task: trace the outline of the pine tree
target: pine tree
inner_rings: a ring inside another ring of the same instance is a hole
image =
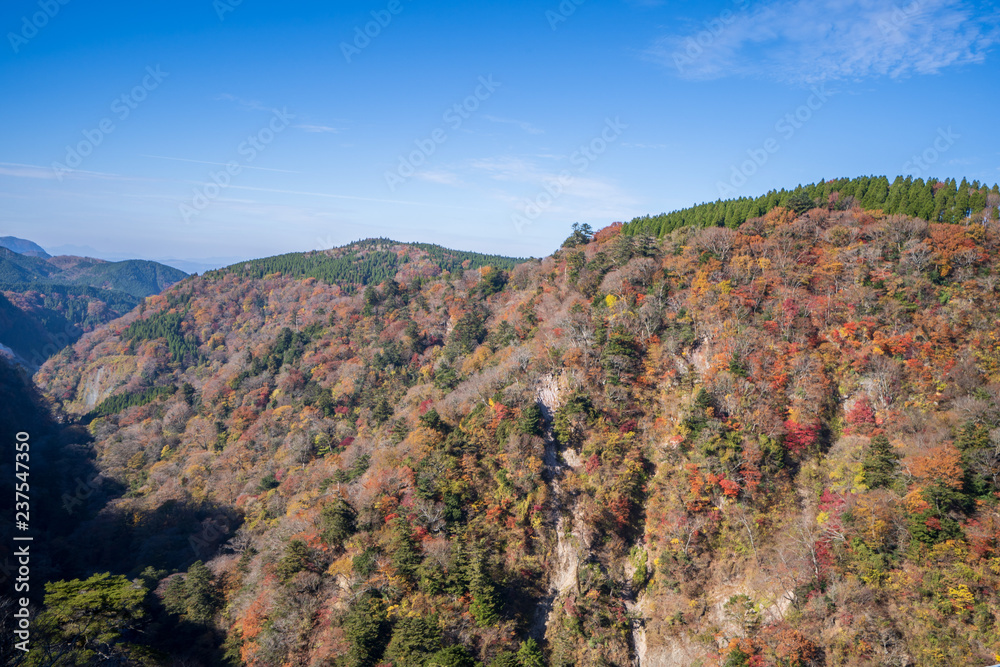
[[[342,548],[343,542],[349,538],[355,531],[355,522],[356,512],[343,498],[338,498],[322,509],[320,519],[321,539],[327,544],[338,549]]]
[[[475,667],[476,663],[463,646],[459,645],[455,645],[436,652],[425,662],[425,667]]]
[[[520,667],[520,663],[518,661],[517,654],[511,651],[503,651],[495,656],[489,664],[489,667]]]
[[[519,430],[526,435],[534,435],[538,436],[542,435],[543,430],[543,415],[540,406],[536,403],[532,403],[523,409],[518,425]]]
[[[420,416],[418,420],[421,425],[425,427],[446,435],[449,431],[448,425],[441,419],[440,415],[435,408],[430,408],[426,413]]]
[[[861,203],[864,208],[869,210],[882,208],[888,197],[889,184],[886,178],[882,177],[872,179],[865,193],[861,199]]]
[[[412,583],[416,581],[416,573],[421,561],[421,557],[419,553],[408,522],[401,517],[397,517],[391,521],[391,533],[389,552],[391,562],[399,575],[406,580]]]
[[[283,583],[286,583],[293,578],[295,574],[307,568],[311,565],[312,557],[311,549],[301,540],[292,540],[287,546],[284,554],[275,567],[275,572]]]
[[[469,555],[467,566],[467,576],[470,591],[473,599],[470,605],[470,612],[480,627],[488,627],[495,626],[500,620],[500,604],[493,581],[486,570],[485,544],[480,544],[475,546]]]
[[[184,580],[186,616],[191,620],[198,623],[209,623],[217,610],[217,594],[214,582],[214,577],[210,570],[199,560],[191,565]]]
[[[379,663],[388,641],[390,628],[383,601],[375,593],[369,592],[362,596],[352,607],[346,616],[342,627],[351,646],[345,660],[347,667],[373,667]]]
[[[862,472],[865,485],[872,489],[886,487],[891,484],[898,465],[899,456],[893,449],[887,437],[883,435],[873,437],[862,462]]]
[[[178,615],[183,615],[187,609],[187,595],[186,588],[183,576],[178,575],[171,578],[164,590],[163,603],[168,612]]]
[[[429,656],[440,650],[441,640],[441,631],[432,620],[418,616],[404,616],[398,620],[392,634],[391,639],[385,653],[384,660],[395,665],[419,666],[425,664]]]
[[[517,653],[517,659],[520,667],[545,667],[545,660],[541,648],[535,639],[531,638],[522,642]]]
[[[99,664],[137,664],[129,658],[138,647],[131,644],[132,638],[141,636],[141,628],[147,618],[145,603],[147,589],[123,576],[105,573],[94,575],[85,580],[58,581],[45,584],[44,611],[35,618],[32,628],[32,655],[57,657],[57,661],[36,664],[82,665]]]

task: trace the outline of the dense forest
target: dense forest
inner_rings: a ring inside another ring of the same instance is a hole
[[[36,374],[38,414],[60,416],[43,428],[61,466],[46,479],[72,478],[39,539],[51,555],[36,603],[34,652],[24,659],[2,646],[14,664],[445,666],[692,665],[730,667],[849,665],[941,666],[991,664],[1000,652],[1000,337],[997,327],[1000,233],[994,188],[950,182],[927,182],[847,179],[735,202],[722,202],[597,230],[577,225],[558,252],[539,261],[478,258],[383,240],[246,264],[184,281],[59,353]]]

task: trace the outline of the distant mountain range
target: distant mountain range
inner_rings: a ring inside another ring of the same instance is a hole
[[[195,257],[180,258],[169,256],[146,257],[152,260],[181,270],[189,274],[200,273],[234,264],[243,261],[246,257],[230,256]],[[88,245],[65,244],[46,248],[51,255],[68,255],[97,258],[113,262],[133,259],[133,255],[114,252],[107,252]]]
[[[85,257],[67,256],[51,256],[34,242],[14,237],[1,237],[0,242],[0,344],[9,349],[18,361],[29,368],[37,367],[58,350],[76,341],[83,333],[129,312],[148,296],[156,294],[187,277],[185,272],[153,261],[133,260],[114,262]]]
[[[132,260],[113,262],[91,258],[68,256],[49,257],[45,258],[20,254],[5,248],[0,248],[0,286],[25,285],[32,287],[47,285],[81,286],[120,291],[137,298],[142,298],[159,292],[187,276],[185,272],[159,263],[146,260]]]

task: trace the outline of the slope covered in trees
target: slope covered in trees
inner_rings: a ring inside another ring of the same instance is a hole
[[[69,537],[75,564],[45,605],[43,619],[54,618],[85,587],[110,587],[120,623],[108,649],[169,665],[157,650],[190,664],[561,666],[653,664],[756,666],[989,664],[1000,650],[1000,339],[998,331],[1000,226],[992,210],[953,224],[841,205],[832,194],[805,211],[776,206],[734,228],[685,226],[660,236],[579,227],[555,255],[515,265],[430,273],[401,260],[393,277],[352,292],[310,276],[225,272],[186,281],[49,360],[35,380],[69,415],[87,416],[95,466],[122,493],[92,499]],[[65,648],[75,638],[42,623],[44,645]],[[142,617],[117,575],[149,592]],[[201,644],[165,637],[164,627],[183,628]]]
[[[982,217],[985,210],[996,210],[1000,203],[1000,187],[954,179],[942,181],[897,177],[892,183],[884,176],[824,181],[790,190],[773,191],[756,198],[742,198],[703,204],[675,212],[637,218],[625,225],[625,233],[663,236],[679,228],[689,226],[700,227],[721,226],[736,228],[750,218],[762,216],[778,205],[798,213],[803,213],[820,204],[839,210],[847,210],[856,206],[868,211],[911,216],[934,222],[958,223],[973,218]]]

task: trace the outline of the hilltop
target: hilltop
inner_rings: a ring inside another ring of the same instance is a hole
[[[501,270],[511,270],[525,259],[448,249],[438,245],[421,243],[402,243],[384,238],[369,238],[328,250],[288,254],[243,262],[205,274],[210,279],[232,274],[246,279],[260,279],[267,275],[278,273],[288,277],[315,278],[330,284],[337,284],[348,290],[362,286],[380,284],[388,279],[406,282],[416,279],[428,279],[458,270],[478,269],[489,266]]]
[[[866,207],[864,194],[847,203],[831,182],[777,193],[774,205],[733,224],[702,207],[597,231],[577,226],[559,251],[543,259],[478,258],[381,239],[329,251],[258,260],[188,279],[52,357],[34,378],[54,409],[84,438],[101,481],[64,497],[74,517],[46,537],[67,579],[108,571],[128,578],[103,583],[127,598],[107,618],[126,618],[131,629],[100,650],[157,664],[156,650],[193,664],[570,666],[583,664],[824,665],[987,665],[1000,649],[1000,336],[997,332],[1000,232],[993,192],[968,185],[969,209],[952,222]],[[70,629],[46,626],[61,604],[53,598],[38,641],[85,657],[97,649]],[[924,181],[912,183],[907,198],[927,190]]]

